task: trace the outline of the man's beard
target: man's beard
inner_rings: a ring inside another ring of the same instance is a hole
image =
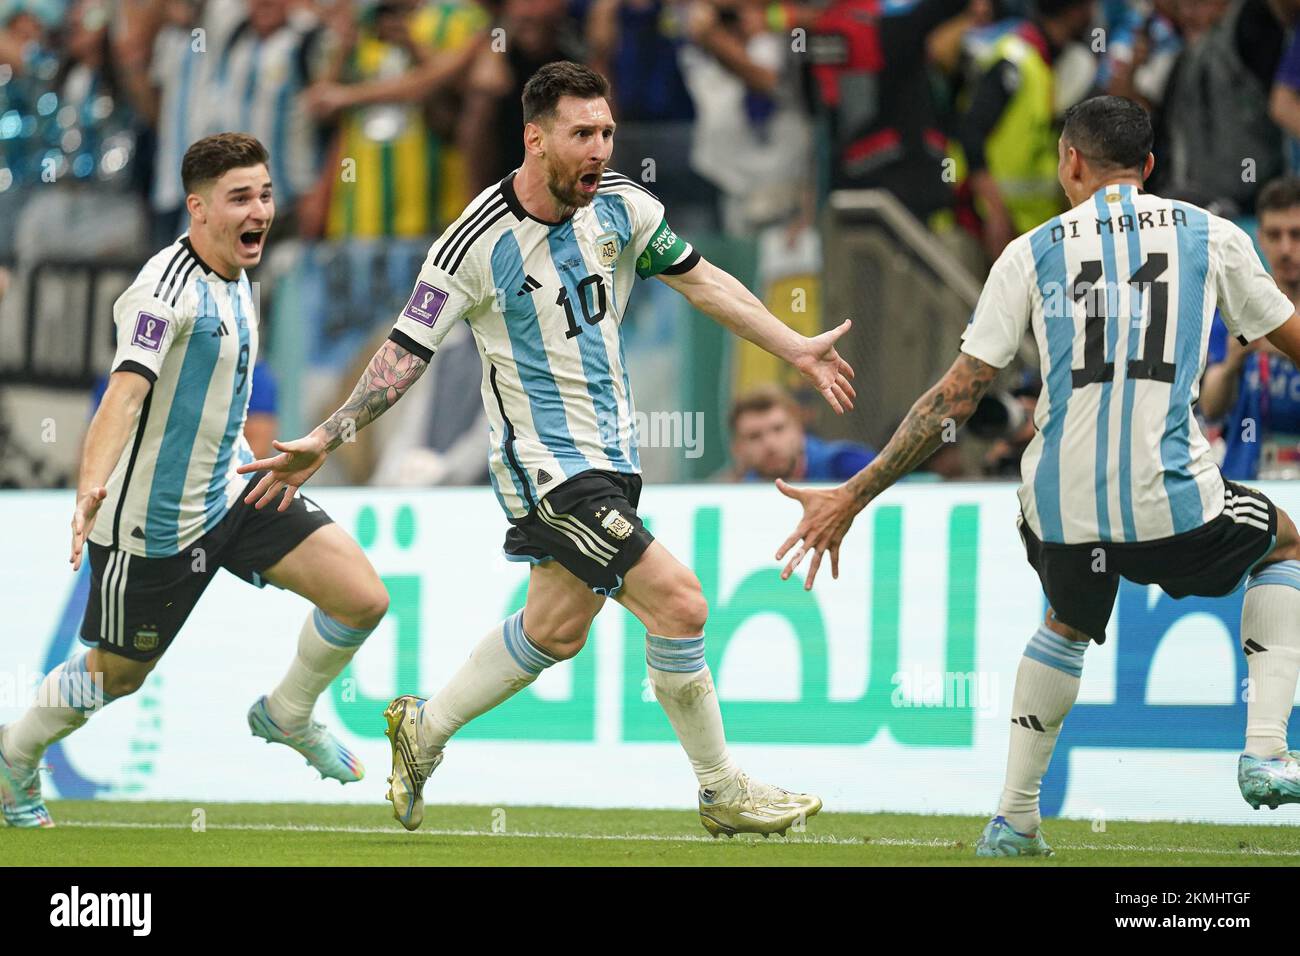
[[[566,212],[587,205],[593,197],[584,194],[579,191],[576,184],[577,176],[562,179],[560,173],[548,163],[546,170],[548,190]]]

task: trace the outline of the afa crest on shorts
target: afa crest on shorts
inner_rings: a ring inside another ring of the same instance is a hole
[[[608,232],[599,236],[596,240],[597,255],[599,263],[602,268],[609,268],[617,260],[620,250],[618,235],[614,232]]]
[[[601,526],[611,538],[621,541],[627,539],[632,533],[634,529],[633,524],[617,510],[611,509],[602,517]]]

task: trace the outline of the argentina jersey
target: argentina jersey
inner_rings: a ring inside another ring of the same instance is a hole
[[[427,361],[457,319],[468,320],[483,362],[482,396],[489,423],[489,475],[500,503],[510,517],[524,518],[544,495],[570,477],[592,469],[636,474],[640,469],[633,406],[620,326],[636,278],[689,271],[699,255],[666,224],[662,203],[632,179],[608,170],[593,201],[562,222],[548,223],[530,216],[520,203],[513,188],[514,173],[479,195],[431,248],[413,292],[390,338]]]
[[[235,470],[254,458],[242,435],[258,343],[257,321],[250,283],[242,272],[237,281],[227,281],[198,259],[187,235],[151,258],[113,307],[117,341],[112,371],[132,371],[153,382],[132,434],[107,483],[107,494],[89,540],[148,558],[175,555],[221,520],[247,482]]]
[[[1040,357],[1044,385],[1035,413],[1036,433],[1022,459],[1021,509],[1029,528],[1044,542],[1071,543],[1148,541],[1194,530],[1220,514],[1225,500],[1222,477],[1191,410],[1198,396],[1213,312],[1219,307],[1230,332],[1245,343],[1273,331],[1295,312],[1264,269],[1249,238],[1234,224],[1187,203],[1163,199],[1127,185],[1104,186],[1089,200],[1013,241],[994,265],[963,339],[962,351],[1000,369],[1012,361],[1027,327],[1032,327]]]

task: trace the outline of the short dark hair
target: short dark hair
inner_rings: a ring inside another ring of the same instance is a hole
[[[582,99],[607,98],[609,94],[609,83],[603,76],[586,66],[568,61],[559,61],[545,64],[531,76],[525,85],[522,93],[523,117],[525,123],[534,123],[554,117],[559,100],[564,96],[574,96]]]
[[[204,137],[191,145],[184,154],[181,170],[183,186],[187,195],[217,180],[228,170],[268,163],[269,157],[266,149],[257,139],[247,134],[235,132],[225,132]]]
[[[1260,216],[1267,211],[1281,211],[1300,206],[1300,177],[1291,176],[1277,178],[1267,183],[1259,193],[1256,203],[1256,213]]]
[[[783,407],[797,420],[800,409],[798,404],[785,389],[775,384],[761,384],[743,393],[733,401],[728,417],[728,430],[733,433],[740,418],[745,414],[766,412],[775,407]]]
[[[1137,102],[1120,96],[1098,96],[1083,101],[1070,108],[1065,115],[1062,138],[1094,165],[1108,168],[1141,170],[1152,148],[1154,135],[1149,115]]]

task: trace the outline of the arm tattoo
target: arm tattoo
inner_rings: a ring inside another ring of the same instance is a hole
[[[958,427],[969,418],[999,370],[963,353],[946,375],[916,402],[880,455],[848,483],[856,499],[873,498],[924,462],[940,446],[945,426]]]
[[[345,431],[355,432],[376,419],[392,406],[419,377],[429,364],[389,339],[375,354],[346,403],[322,425],[328,440],[327,448],[332,451],[346,439]]]

